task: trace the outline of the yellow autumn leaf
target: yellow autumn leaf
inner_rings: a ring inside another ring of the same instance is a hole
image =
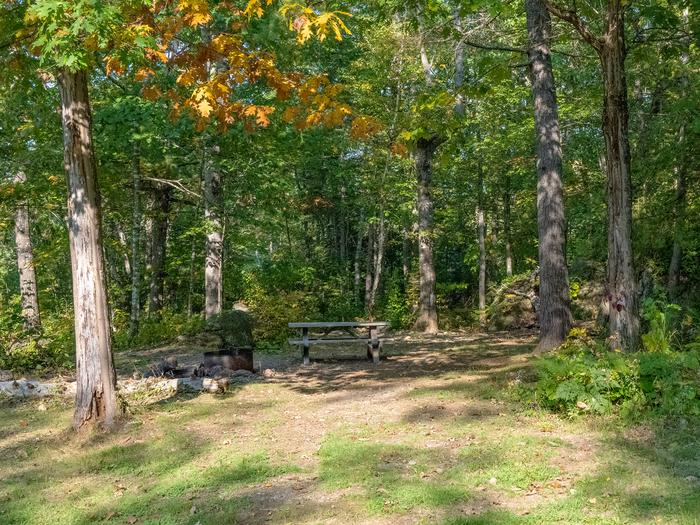
[[[211,105],[207,99],[203,99],[198,102],[196,107],[199,114],[204,118],[208,118],[211,113],[212,113],[213,109],[212,105]]]

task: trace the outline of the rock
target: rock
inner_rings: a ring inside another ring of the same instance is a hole
[[[538,288],[538,272],[531,274],[517,277],[498,288],[492,303],[488,308],[489,330],[505,330],[529,328],[535,328],[538,323],[537,309],[539,305]]]
[[[24,379],[20,379],[15,381],[8,381],[0,382],[0,393],[14,398],[27,398],[51,396],[74,396],[76,391],[75,382],[69,383],[62,382],[58,383],[41,383],[37,381],[32,381]]]
[[[205,333],[209,334],[213,334],[220,337],[223,348],[254,348],[254,343],[252,331],[253,327],[253,319],[247,308],[241,303],[237,303],[232,310],[224,312],[214,317],[208,321]]]
[[[268,369],[270,368],[263,370],[262,375],[266,378],[271,378],[275,376],[276,375],[276,371],[273,369]]]
[[[9,381],[13,379],[13,374],[11,371],[7,370],[0,370],[0,381]]]

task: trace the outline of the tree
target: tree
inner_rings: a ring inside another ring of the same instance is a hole
[[[596,36],[575,8],[568,9],[550,0],[543,0],[551,13],[572,25],[581,36],[597,53],[600,61],[603,83],[603,132],[605,140],[605,159],[604,166],[607,179],[608,237],[607,286],[606,306],[609,323],[611,347],[632,351],[637,348],[640,328],[637,282],[633,264],[632,239],[632,191],[630,165],[631,161],[628,130],[629,116],[625,62],[627,51],[625,41],[625,2],[621,0],[608,0],[603,17],[603,27],[601,36]]]
[[[30,227],[29,208],[26,202],[21,202],[17,207],[14,217],[14,229],[17,259],[17,265],[19,273],[21,303],[22,307],[22,315],[25,331],[35,331],[41,329],[41,323],[38,300],[38,293],[33,251],[30,233]],[[15,175],[14,180],[15,184],[20,185],[26,182],[26,174],[19,170]]]
[[[68,188],[68,224],[72,267],[76,354],[76,402],[73,425],[78,429],[88,423],[101,422],[108,428],[113,425],[119,413],[116,388],[116,379],[111,346],[111,336],[102,246],[100,201],[92,139],[92,117],[89,100],[87,74],[84,70],[73,71],[65,68],[58,71],[58,77],[64,138],[64,162],[66,167]]]
[[[538,350],[545,351],[559,346],[567,337],[571,324],[568,274],[565,253],[565,221],[563,197],[561,143],[555,85],[550,54],[551,22],[548,11],[541,0],[525,0],[529,43],[528,52],[533,93],[537,150],[537,169],[538,175],[537,198],[539,250],[539,296],[540,300],[539,315],[540,332]]]

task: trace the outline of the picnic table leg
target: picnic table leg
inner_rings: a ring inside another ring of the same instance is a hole
[[[371,327],[369,329],[369,349],[371,352],[371,357],[374,364],[379,364],[379,357],[380,343],[377,337],[377,328]]]
[[[309,345],[308,328],[304,327],[302,330],[303,354],[303,365],[310,365],[309,352]]]

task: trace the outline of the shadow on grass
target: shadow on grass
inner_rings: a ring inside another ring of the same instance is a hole
[[[514,359],[526,360],[532,351],[532,345],[504,338],[494,340],[493,336],[475,336],[465,341],[457,341],[447,338],[427,338],[401,344],[401,353],[389,351],[377,365],[351,355],[339,355],[342,351],[335,348],[314,347],[316,355],[309,367],[301,366],[291,373],[283,374],[275,381],[292,390],[305,394],[325,393],[340,390],[357,390],[380,389],[395,385],[404,384],[418,378],[438,378],[478,371],[490,373],[511,365]],[[320,358],[326,351],[333,352],[330,357]]]

